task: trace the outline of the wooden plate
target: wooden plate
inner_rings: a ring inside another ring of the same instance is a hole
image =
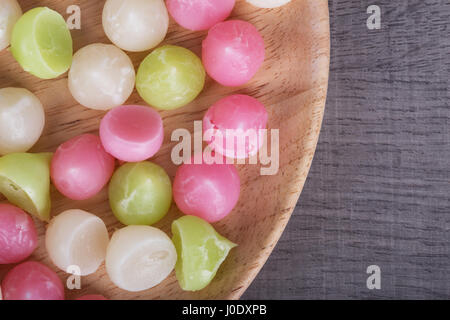
[[[328,5],[326,0],[294,0],[288,5],[275,9],[258,9],[241,0],[237,2],[232,18],[250,21],[260,30],[266,42],[266,60],[255,78],[245,86],[237,88],[225,88],[208,78],[204,91],[194,102],[187,106],[171,112],[161,112],[165,127],[165,140],[163,148],[152,160],[164,167],[173,179],[176,169],[170,158],[171,149],[176,143],[170,141],[172,131],[178,128],[186,128],[193,131],[193,122],[201,119],[210,105],[221,98],[234,93],[249,94],[265,104],[269,112],[269,129],[279,129],[280,147],[280,168],[278,174],[270,176],[260,176],[260,165],[238,165],[242,186],[241,197],[236,208],[225,220],[215,224],[216,230],[238,244],[221,267],[216,277],[208,287],[198,292],[182,292],[173,274],[157,287],[140,293],[129,293],[118,288],[109,280],[103,265],[95,274],[82,278],[82,288],[78,290],[66,290],[67,299],[90,293],[100,293],[111,299],[236,299],[240,297],[266,261],[285,227],[295,206],[307,176],[315,150],[321,126],[327,90],[329,63],[329,28]],[[54,151],[60,143],[82,133],[97,133],[99,122],[104,113],[87,109],[81,106],[71,97],[67,85],[67,74],[55,80],[40,80],[22,71],[9,52],[5,50],[0,53],[0,87],[24,87],[35,93],[45,106],[47,121],[43,136],[31,151]],[[72,30],[75,51],[88,44],[97,42],[110,43],[102,30],[101,15],[104,1],[80,0],[73,1],[41,0],[19,0],[24,11],[39,6],[47,6],[56,10],[67,18],[66,9],[71,3],[81,7],[81,30]],[[78,202],[66,199],[53,188],[52,193],[52,214],[56,215],[66,209],[79,208],[96,214],[104,220],[110,232],[123,226],[114,218],[109,208],[106,189],[91,200]],[[180,45],[190,49],[200,55],[201,43],[207,32],[192,32],[184,30],[172,21],[165,43]],[[40,236],[39,247],[29,259],[40,261],[58,271],[47,257],[44,245],[45,224],[36,221]],[[170,234],[170,223],[181,214],[174,204],[169,213],[157,226]],[[148,52],[130,54],[136,68]],[[144,104],[136,92],[127,101],[131,104]],[[1,266],[0,273],[1,278],[12,266]],[[58,270],[59,277],[65,282],[69,275]]]

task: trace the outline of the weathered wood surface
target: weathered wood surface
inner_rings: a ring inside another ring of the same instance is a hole
[[[430,299],[450,298],[450,19],[450,2],[446,0],[371,1],[329,0],[332,45],[329,90],[322,131],[310,174],[291,221],[268,262],[243,298],[322,299],[334,298],[353,299],[363,298]],[[370,31],[366,28],[367,7],[373,4],[380,5],[382,12],[382,29]],[[375,263],[381,267],[381,290],[368,290],[366,286],[366,267]]]
[[[193,103],[175,111],[161,112],[165,128],[165,139],[163,148],[152,160],[164,167],[172,178],[177,168],[170,159],[170,151],[175,144],[170,141],[171,132],[177,128],[186,128],[192,131],[194,120],[201,120],[208,107],[221,98],[233,93],[242,93],[254,96],[267,106],[269,113],[269,129],[280,129],[280,172],[274,176],[260,176],[260,166],[239,166],[242,188],[240,201],[231,215],[215,226],[219,232],[239,244],[220,269],[214,281],[205,289],[197,293],[182,292],[173,274],[161,284],[153,289],[138,293],[128,293],[117,288],[109,279],[103,266],[95,274],[82,278],[82,290],[65,290],[69,299],[88,293],[100,293],[111,299],[122,299],[217,298],[228,299],[240,297],[266,260],[279,238],[294,208],[310,167],[320,130],[325,102],[329,67],[329,28],[328,5],[326,0],[309,0],[295,1],[284,7],[272,10],[260,10],[240,0],[232,14],[233,18],[250,21],[261,31],[266,43],[266,61],[254,79],[246,85],[238,88],[224,88],[208,78],[204,91]],[[42,81],[22,71],[7,50],[0,52],[0,87],[16,86],[28,88],[40,98],[46,108],[47,122],[43,136],[32,151],[53,151],[61,143],[77,135],[88,132],[97,133],[99,122],[104,113],[87,109],[77,104],[68,91],[66,75],[54,80]],[[37,6],[49,6],[67,17],[66,8],[70,5],[80,5],[82,17],[82,29],[72,31],[75,51],[89,43],[108,42],[101,25],[101,15],[104,1],[84,0],[19,0],[25,11]],[[53,216],[69,208],[80,208],[97,214],[105,221],[110,233],[121,226],[110,211],[105,190],[91,200],[81,202],[69,201],[53,190]],[[191,32],[184,30],[172,21],[165,43],[181,45],[199,54],[206,32]],[[30,259],[41,261],[55,269],[46,254],[43,240],[45,225],[39,222],[40,246]],[[170,234],[170,223],[181,214],[174,204],[168,215],[156,225]],[[129,54],[136,68],[148,52]],[[129,105],[144,103],[135,91],[128,101]],[[0,267],[0,279],[10,267]],[[68,276],[59,270],[59,275],[65,281]]]

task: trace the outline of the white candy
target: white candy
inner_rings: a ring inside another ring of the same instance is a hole
[[[168,31],[169,19],[167,10],[163,0],[107,0],[104,6],[102,20],[105,33],[112,42],[119,47],[125,50],[134,52],[145,51],[153,48],[163,41]]]
[[[16,0],[0,0],[0,51],[4,49],[9,46],[12,32],[14,25],[21,16],[22,15],[22,11],[20,6]]]
[[[273,8],[282,6],[290,2],[292,0],[245,0],[249,3],[257,7],[262,8]]]
[[[0,90],[0,155],[18,152],[26,152],[35,144],[41,135],[45,124],[45,115],[43,107],[38,98],[28,90],[21,88],[4,88]]]
[[[75,209],[65,211],[52,219],[49,224],[46,232],[45,239],[46,248],[50,258],[57,267],[66,272],[69,266],[76,266],[80,268],[81,275],[88,275],[94,273],[105,259],[109,238],[107,229],[103,221],[98,217],[90,213],[80,210]]]
[[[173,270],[177,259],[177,255],[175,247],[169,237],[163,232],[156,228],[148,226],[128,226],[115,232],[112,237],[107,250],[106,261],[106,270],[112,282],[122,289],[133,292],[142,291],[154,287],[164,280]]]
[[[123,104],[129,97],[134,89],[135,79],[135,71],[132,63],[129,57],[121,50],[114,45],[100,44],[91,44],[79,50],[74,56],[68,79],[69,90],[73,96],[80,104],[92,109],[103,110],[107,110]]]

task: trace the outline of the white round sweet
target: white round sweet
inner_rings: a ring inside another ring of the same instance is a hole
[[[104,6],[102,20],[104,30],[109,39],[116,45],[126,51],[137,52],[149,50],[155,47],[164,40],[168,30],[169,20],[167,9],[163,0],[107,0]]]
[[[245,0],[249,3],[257,7],[262,8],[274,8],[282,6],[292,1],[290,0]]]
[[[123,104],[129,97],[134,89],[135,79],[135,72],[134,67],[129,57],[121,50],[114,45],[100,44],[91,44],[81,49],[74,55],[72,65],[69,72],[68,81],[69,89],[73,97],[82,105],[92,109],[101,110],[108,110],[112,108]]]
[[[99,217],[82,210],[75,209],[65,211],[52,219],[48,226],[45,237],[45,245],[50,258],[55,265],[63,271],[67,272],[69,267],[74,266],[78,267],[82,276],[94,273],[105,259],[109,238],[107,229],[103,221]]]
[[[157,285],[165,279],[173,271],[177,258],[176,250],[170,238],[162,231],[153,227],[132,225],[116,231],[113,235],[107,250],[106,261],[106,270],[112,282],[122,289],[133,292],[146,290]]]
[[[0,51],[4,49],[9,46],[12,32],[14,26],[17,21],[22,15],[22,11],[20,6],[16,0],[1,0],[0,3]]]
[[[26,152],[35,144],[41,135],[45,124],[45,114],[42,104],[36,96],[26,89],[20,88],[4,88],[0,90],[0,155],[19,152]]]

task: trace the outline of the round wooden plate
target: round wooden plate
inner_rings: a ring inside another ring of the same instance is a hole
[[[280,144],[279,171],[275,176],[260,176],[261,165],[238,165],[242,186],[241,196],[238,205],[226,219],[213,225],[219,232],[239,245],[231,253],[219,270],[216,277],[208,287],[198,292],[182,292],[173,273],[157,287],[138,293],[129,293],[118,288],[109,280],[103,264],[95,274],[82,278],[80,290],[66,290],[67,300],[89,293],[100,293],[111,299],[236,299],[241,296],[266,261],[284,229],[295,206],[307,176],[315,150],[321,126],[326,98],[329,66],[329,21],[327,0],[294,0],[288,5],[275,9],[257,9],[242,0],[238,0],[231,18],[245,20],[254,24],[263,35],[266,46],[266,59],[262,68],[251,82],[239,88],[226,88],[208,79],[204,90],[194,102],[175,111],[161,112],[165,127],[165,140],[163,148],[152,160],[164,167],[173,179],[176,169],[170,158],[171,151],[176,142],[171,142],[171,132],[179,127],[193,131],[194,120],[201,120],[208,107],[221,98],[234,93],[249,94],[265,104],[269,112],[269,129],[279,129]],[[82,133],[97,133],[100,120],[104,113],[87,109],[81,106],[71,97],[67,85],[67,74],[55,80],[41,80],[24,72],[14,60],[7,49],[0,53],[0,87],[24,87],[35,93],[45,106],[47,119],[44,135],[30,152],[54,151],[60,143]],[[74,4],[81,8],[81,30],[72,30],[75,51],[88,44],[97,42],[110,43],[102,30],[101,17],[104,1],[80,0],[71,1],[49,0],[19,0],[24,11],[39,6],[47,6],[60,12],[66,18],[70,16],[66,12],[68,6]],[[66,209],[79,208],[96,214],[104,220],[111,234],[115,229],[123,227],[111,213],[105,189],[91,200],[78,202],[66,199],[52,187],[52,214],[56,215]],[[171,21],[168,35],[164,43],[179,45],[190,49],[199,55],[206,32],[191,32],[183,29]],[[29,259],[40,261],[54,269],[65,283],[69,275],[56,269],[47,256],[44,244],[45,224],[35,220],[40,234],[39,247]],[[181,214],[174,204],[168,215],[155,226],[170,234],[170,223]],[[129,54],[136,68],[149,52]],[[136,92],[128,100],[128,104],[144,104]],[[0,269],[0,280],[11,267],[3,265]]]

